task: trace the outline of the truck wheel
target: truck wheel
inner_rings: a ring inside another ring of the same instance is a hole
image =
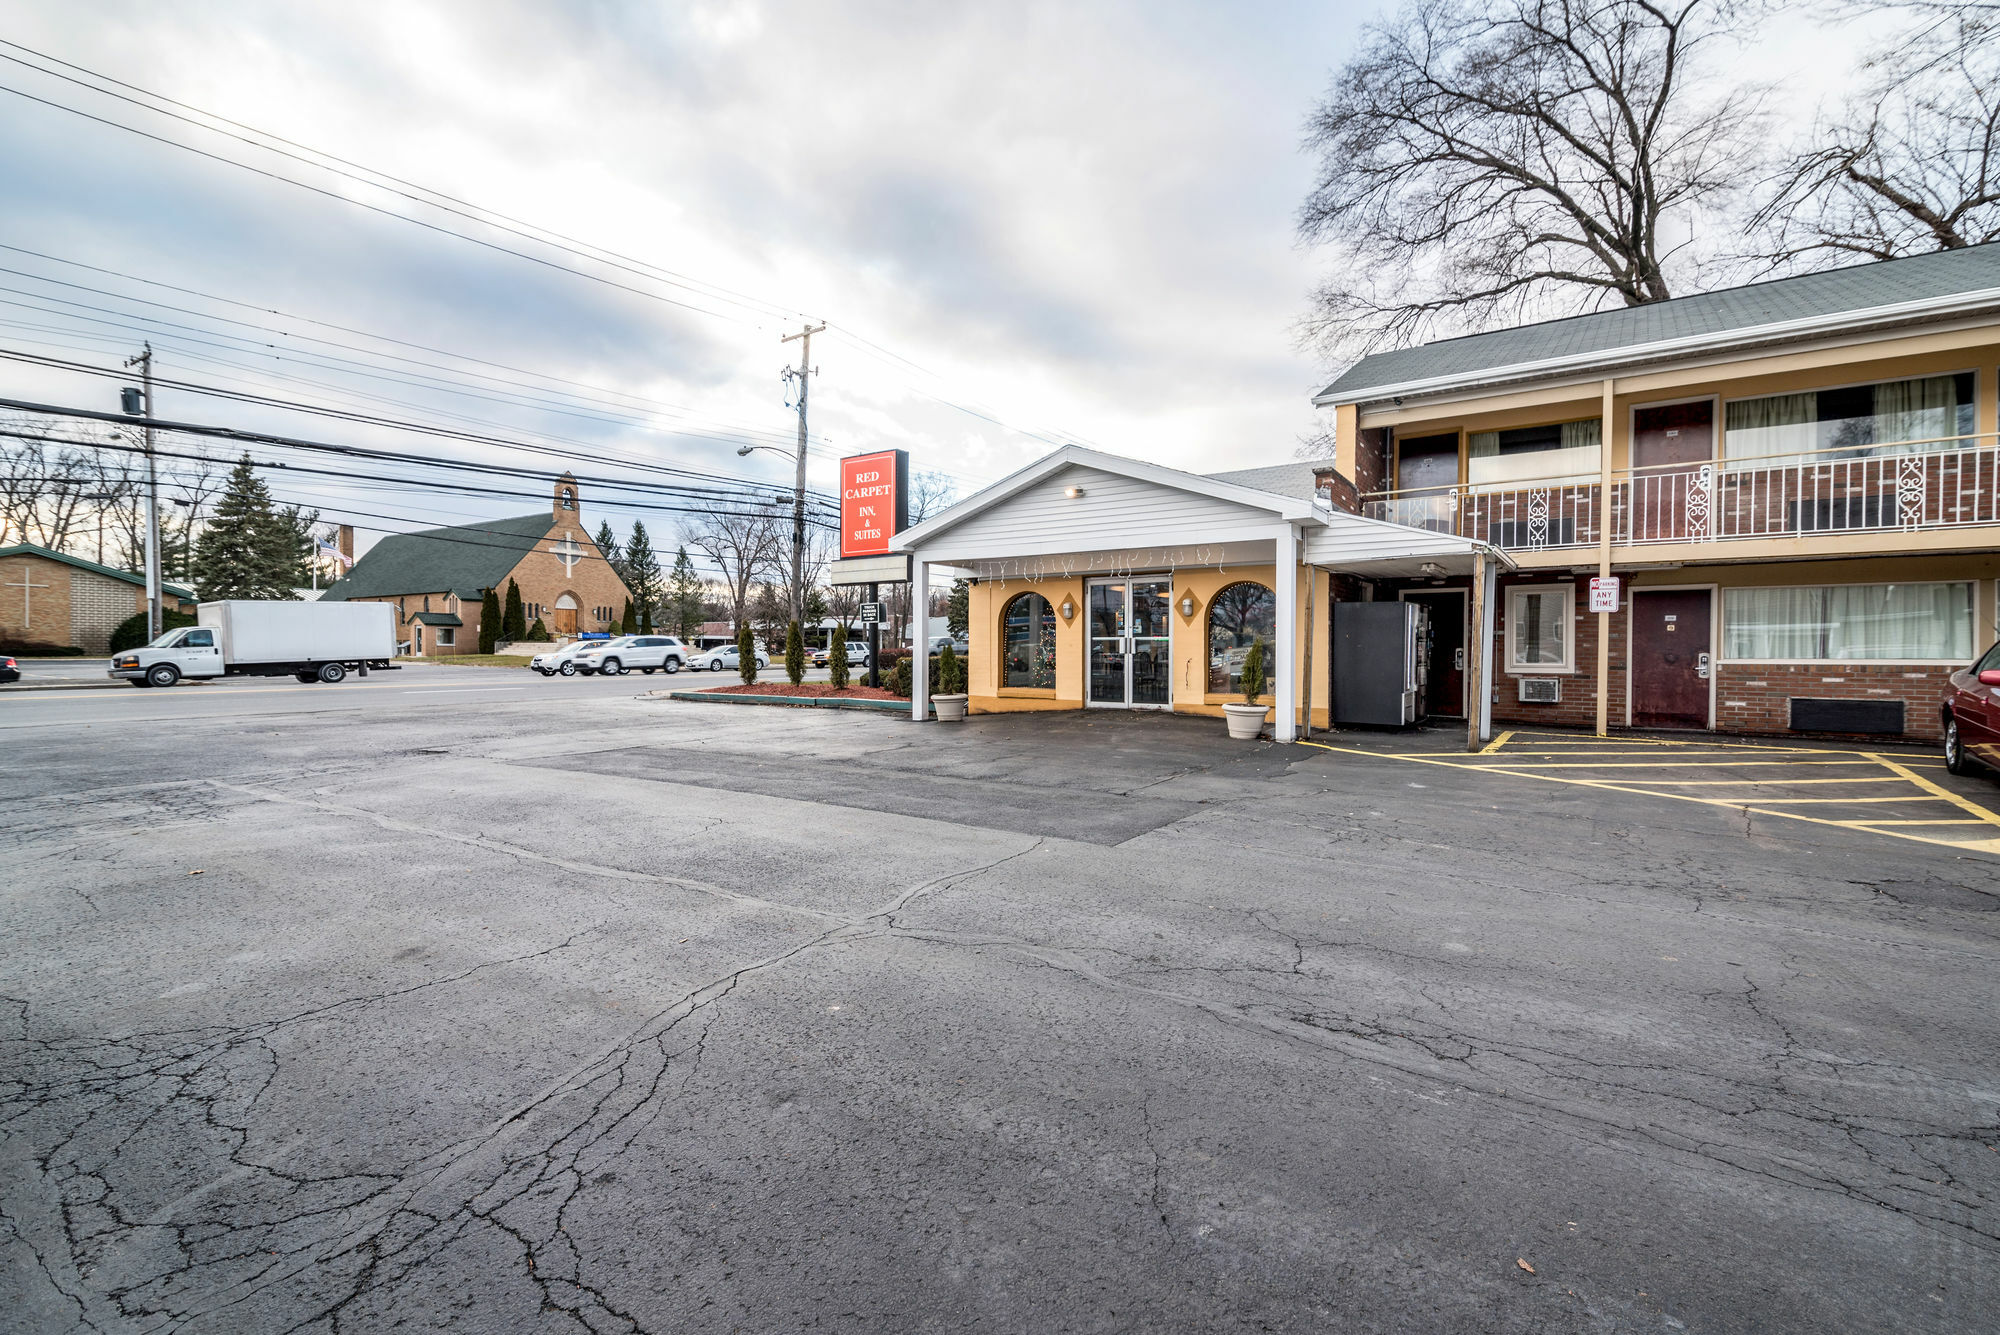
[[[560,665],[558,670],[560,674],[567,677],[576,675],[577,669],[575,663],[568,661],[564,661]]]
[[[178,669],[170,664],[161,663],[149,669],[146,675],[146,683],[152,687],[167,688],[176,684],[181,675]]]
[[[346,668],[340,663],[329,662],[320,667],[317,675],[320,682],[326,684],[334,684],[343,680],[346,675]]]

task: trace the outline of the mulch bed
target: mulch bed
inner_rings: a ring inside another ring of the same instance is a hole
[[[799,698],[843,698],[881,700],[897,700],[902,698],[885,689],[851,685],[840,690],[825,682],[808,682],[794,686],[788,682],[758,682],[753,684],[722,687],[704,691],[703,694],[726,694],[776,696]]]

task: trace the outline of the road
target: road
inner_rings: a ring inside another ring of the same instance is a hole
[[[1768,763],[1739,803],[1587,780],[1551,737],[1468,764],[1448,736],[1338,735],[1336,751],[1225,742],[1213,721],[1109,714],[1012,716],[926,726],[891,717],[638,699],[659,678],[548,682],[503,670],[426,668],[323,688],[264,683],[0,697],[3,921],[0,1243],[11,1327],[22,1330],[905,1331],[1984,1331],[2000,1306],[2000,859],[1979,847],[1906,838],[1892,826],[1786,816],[1807,772],[1773,756],[1644,761],[1659,783],[1714,784]],[[1900,751],[1843,769],[1975,822],[2000,791]]]

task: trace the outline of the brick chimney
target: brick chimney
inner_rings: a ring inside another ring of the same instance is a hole
[[[346,524],[338,525],[337,538],[337,547],[342,556],[346,559],[346,564],[351,565],[354,558],[354,543],[353,526]]]
[[[566,472],[558,479],[554,489],[552,517],[557,520],[566,520],[580,524],[580,503],[577,491],[577,484],[573,476]]]

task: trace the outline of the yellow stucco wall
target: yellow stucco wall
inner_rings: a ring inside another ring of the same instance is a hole
[[[972,587],[968,602],[968,708],[975,713],[1084,708],[1088,657],[1085,577],[1031,580],[984,581]],[[1207,613],[1213,597],[1230,584],[1248,580],[1274,588],[1274,567],[1267,565],[1135,573],[1139,576],[1170,572],[1171,604],[1172,707],[1175,712],[1222,717],[1221,705],[1239,698],[1208,692]],[[1030,591],[1042,594],[1057,612],[1056,685],[1052,691],[1001,687],[1001,621],[1005,606],[1016,596]],[[1323,575],[1313,628],[1313,726],[1328,726],[1328,592]],[[1300,571],[1298,623],[1301,645],[1292,667],[1293,674],[1302,674],[1309,571]],[[1193,617],[1182,616],[1180,605],[1184,593],[1197,599]],[[1066,595],[1077,611],[1067,624],[1060,611]]]

